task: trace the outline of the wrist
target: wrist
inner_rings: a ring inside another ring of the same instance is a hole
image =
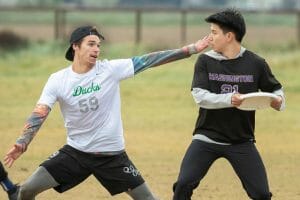
[[[28,144],[25,142],[21,140],[23,139],[18,139],[16,142],[16,143],[20,148],[22,153],[23,153],[27,150]]]
[[[188,51],[190,55],[198,53],[197,49],[195,44],[191,44],[187,46],[188,50]]]

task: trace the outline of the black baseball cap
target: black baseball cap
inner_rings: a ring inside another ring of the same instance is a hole
[[[83,26],[75,29],[72,33],[69,41],[70,45],[70,46],[67,51],[65,55],[65,58],[70,61],[73,61],[74,55],[74,51],[72,47],[73,44],[83,38],[89,35],[95,35],[99,37],[100,39],[104,40],[104,38],[97,30],[95,26]]]

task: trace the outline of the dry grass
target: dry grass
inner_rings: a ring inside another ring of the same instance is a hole
[[[185,151],[191,140],[191,135],[197,114],[197,108],[194,104],[189,91],[190,84],[192,77],[192,67],[196,57],[195,56],[189,59],[168,65],[159,69],[153,69],[144,72],[133,79],[124,81],[121,88],[122,92],[122,112],[125,132],[127,152],[139,169],[153,191],[164,200],[169,200],[172,196],[171,186],[177,177],[180,163]],[[299,115],[300,107],[298,103],[300,99],[299,91],[300,87],[297,75],[299,70],[298,52],[289,54],[269,55],[269,61],[272,65],[275,73],[286,87],[287,103],[287,109],[283,112],[278,112],[271,110],[258,111],[257,116],[257,125],[256,130],[257,144],[266,166],[269,177],[270,185],[275,200],[298,200],[300,196],[300,173],[299,169],[300,161],[299,135],[300,125]],[[48,76],[44,75],[56,70],[49,66],[49,62],[57,67],[65,65],[65,61],[57,61],[52,58],[44,57],[45,61],[40,60],[31,68],[23,68],[23,62],[17,64],[13,61],[1,62],[0,66],[1,72],[1,81],[0,128],[2,137],[0,144],[2,150],[0,157],[4,156],[5,152],[10,148],[21,131],[23,124],[33,107]],[[8,169],[10,177],[15,181],[22,182],[34,171],[41,162],[65,143],[65,133],[61,116],[57,106],[53,111],[25,154],[18,160],[12,168]],[[238,179],[227,161],[221,159],[214,164],[194,194],[193,199],[241,200],[248,199]],[[55,200],[64,199],[80,200],[85,199],[111,199],[120,200],[129,199],[124,193],[111,198],[108,193],[92,176],[82,184],[65,193],[59,194],[51,190],[42,193],[37,199]],[[0,199],[6,199],[4,192],[0,192]],[[33,78],[31,72],[36,75]]]

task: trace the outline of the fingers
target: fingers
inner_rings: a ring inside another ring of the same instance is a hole
[[[200,40],[198,40],[195,44],[197,51],[200,52],[206,48],[208,47],[209,43],[209,36],[207,36],[209,35],[205,36]]]
[[[204,36],[202,40],[209,41],[209,35],[205,35],[207,36]]]
[[[4,164],[10,168],[13,164],[14,163],[14,159],[8,156],[5,156],[4,160]]]
[[[270,105],[270,106],[276,110],[278,110],[279,112],[282,102],[282,97],[280,96],[278,96],[278,98],[273,99]]]
[[[9,150],[4,159],[4,164],[9,167],[11,167],[14,162],[22,153],[22,145],[18,144],[14,144],[14,146]]]
[[[238,93],[234,93],[231,98],[231,104],[236,107],[240,106],[243,101],[243,98],[241,98],[241,94]]]

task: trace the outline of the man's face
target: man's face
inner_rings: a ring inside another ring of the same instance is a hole
[[[217,24],[211,23],[211,28],[210,26],[211,32],[209,36],[210,41],[210,45],[213,50],[217,52],[222,53],[225,48],[227,44],[228,38],[228,33],[224,33],[223,31]]]
[[[98,36],[94,35],[89,35],[85,37],[84,37],[80,45],[75,45],[74,47],[76,58],[82,63],[86,63],[91,66],[95,65],[100,53],[100,45],[101,41]]]

